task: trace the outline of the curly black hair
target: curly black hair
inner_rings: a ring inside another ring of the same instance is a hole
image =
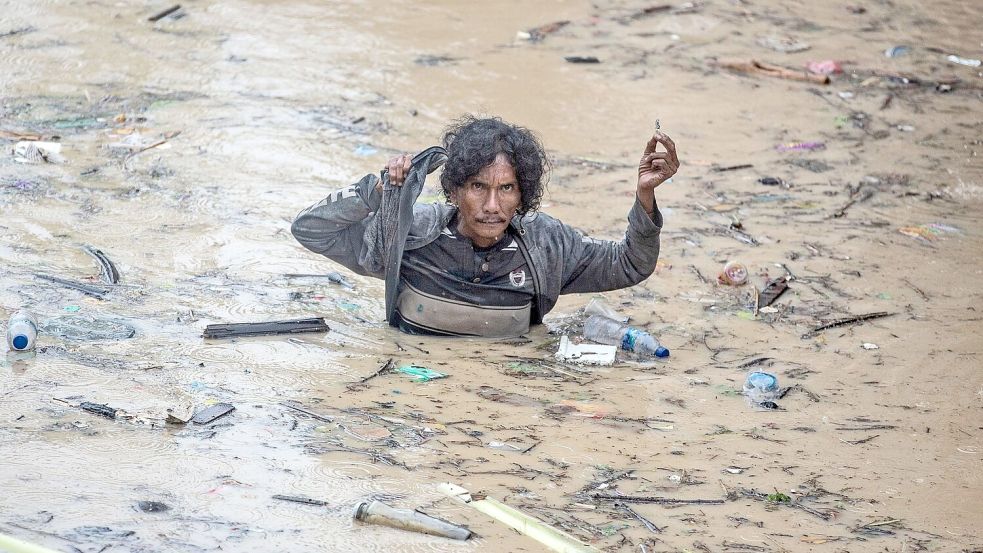
[[[521,194],[521,204],[517,212],[520,216],[538,210],[548,181],[551,164],[541,143],[534,133],[528,129],[506,122],[497,117],[483,118],[468,115],[451,124],[444,132],[443,145],[448,155],[440,180],[446,199],[450,199],[451,191],[462,187],[468,179],[474,176],[484,168],[492,164],[499,153],[505,154],[514,169]]]

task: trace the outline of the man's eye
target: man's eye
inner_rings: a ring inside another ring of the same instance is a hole
[[[476,189],[480,189],[483,188],[483,184],[479,182],[473,182],[472,184],[472,188]]]
[[[507,192],[511,192],[514,188],[515,184],[506,184],[501,187],[503,191]]]

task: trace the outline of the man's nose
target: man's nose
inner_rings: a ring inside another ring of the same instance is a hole
[[[498,191],[493,189],[494,190],[490,190],[486,196],[483,207],[484,211],[488,213],[498,213],[500,209],[498,195]]]

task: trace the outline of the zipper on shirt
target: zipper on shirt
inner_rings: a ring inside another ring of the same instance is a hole
[[[522,225],[521,218],[517,223],[513,221],[512,225],[517,234],[516,241],[519,247],[520,251],[523,255],[530,270],[533,282],[534,291],[536,299],[537,311],[537,319],[542,320],[543,314],[543,302],[537,268],[530,256],[528,249],[524,241],[524,237],[526,232]]]

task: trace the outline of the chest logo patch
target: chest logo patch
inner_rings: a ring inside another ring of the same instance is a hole
[[[513,271],[509,273],[509,279],[512,286],[517,288],[521,287],[525,284],[526,280],[526,272],[522,269],[518,269]]]

